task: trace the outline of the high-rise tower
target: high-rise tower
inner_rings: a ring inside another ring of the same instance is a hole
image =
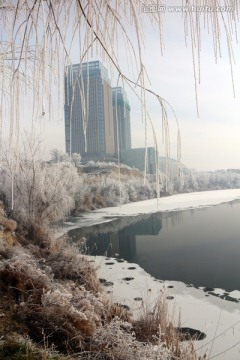
[[[107,69],[102,65],[100,61],[94,61],[86,63],[73,65],[68,67],[65,76],[65,131],[66,151],[69,153],[80,153],[83,159],[103,160],[112,158],[115,152],[114,137],[113,110],[112,103],[112,90],[110,81],[108,77]]]
[[[120,87],[113,87],[112,90],[113,113],[114,127],[114,137],[116,152],[118,149],[118,144],[120,153],[123,151],[131,149],[131,138],[130,115],[130,107],[125,91]],[[119,139],[118,141],[117,143],[117,139]]]

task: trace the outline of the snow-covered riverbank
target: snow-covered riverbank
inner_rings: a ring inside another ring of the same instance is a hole
[[[240,189],[231,189],[229,190],[222,190],[199,192],[179,194],[163,198],[146,200],[138,202],[134,202],[115,207],[104,208],[87,213],[82,213],[78,216],[74,217],[74,222],[69,221],[64,224],[65,229],[62,229],[61,234],[69,230],[79,227],[86,227],[111,221],[116,218],[130,216],[135,216],[143,214],[148,214],[157,212],[174,211],[184,210],[192,208],[198,208],[216,205],[232,201],[236,199],[240,199]]]
[[[114,216],[131,216],[156,212],[161,211],[169,211],[186,210],[184,209],[203,207],[215,205],[231,201],[235,199],[240,198],[240,189],[232,189],[228,190],[222,190],[199,192],[179,194],[167,197],[157,199],[153,199],[125,204],[120,207],[111,207],[97,210],[92,214],[99,214],[103,213],[107,215]]]

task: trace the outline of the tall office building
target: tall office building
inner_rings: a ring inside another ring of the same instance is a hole
[[[113,114],[112,99],[112,90],[110,81],[108,77],[107,69],[98,60],[80,65],[78,64],[68,67],[65,76],[65,131],[66,151],[69,153],[80,153],[83,160],[105,160],[110,159],[115,155],[114,134]]]
[[[120,87],[113,87],[112,90],[113,115],[114,125],[114,138],[116,151],[117,153],[118,147],[120,152],[131,149],[131,139],[130,116],[130,107],[125,91]],[[119,139],[119,142],[116,141]]]

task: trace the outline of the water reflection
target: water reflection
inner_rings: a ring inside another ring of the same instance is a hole
[[[67,233],[72,240],[79,239],[83,236],[87,238],[87,245],[89,254],[94,255],[102,255],[113,256],[117,254],[128,261],[135,262],[137,258],[136,249],[136,239],[137,235],[158,235],[161,229],[162,225],[162,214],[154,214],[146,216],[120,218],[109,223],[100,224],[83,229],[84,228],[73,229]]]
[[[117,253],[121,258],[137,263],[153,276],[160,279],[175,280],[191,283],[197,286],[218,287],[231,291],[240,288],[240,280],[239,276],[240,266],[240,223],[239,219],[240,209],[240,201],[205,208],[171,212],[157,213],[146,216],[121,218],[108,223],[82,229],[74,229],[69,232],[70,237],[78,239],[84,235],[87,239],[87,244],[89,251],[92,255],[104,255],[113,256]]]

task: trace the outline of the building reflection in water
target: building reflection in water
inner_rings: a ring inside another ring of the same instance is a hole
[[[130,262],[134,262],[136,258],[136,235],[157,235],[160,231],[162,227],[162,219],[160,213],[147,216],[146,215],[137,217],[125,218],[118,219],[110,223],[106,223],[89,227],[84,229],[82,228],[74,229],[68,232],[69,237],[75,242],[84,236],[87,240],[88,253],[91,255],[100,255],[113,256],[116,254]]]
[[[118,250],[119,255],[125,259],[130,262],[136,262],[136,235],[156,235],[160,232],[162,225],[162,220],[160,214],[153,214],[146,218],[142,219],[139,221],[124,228],[118,232],[116,241],[119,247],[119,252]]]

